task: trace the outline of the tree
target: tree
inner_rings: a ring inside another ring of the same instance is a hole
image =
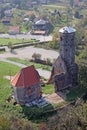
[[[72,0],[70,0],[70,6],[73,7],[74,3],[74,1]]]
[[[35,14],[32,14],[29,19],[31,20],[29,21],[33,21],[35,18],[36,17]]]

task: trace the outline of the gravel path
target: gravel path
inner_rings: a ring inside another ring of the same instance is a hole
[[[0,58],[16,57],[20,58],[21,59],[31,59],[33,54],[36,53],[37,55],[37,53],[41,54],[41,59],[51,58],[50,59],[52,60],[57,58],[59,54],[58,52],[52,50],[48,50],[40,48],[36,48],[33,46],[29,46],[31,47],[27,47],[19,49],[15,49],[13,53],[7,52],[6,52],[2,54],[0,54]]]

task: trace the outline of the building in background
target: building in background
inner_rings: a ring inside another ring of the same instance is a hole
[[[12,35],[20,34],[20,27],[18,26],[10,26],[8,32],[11,36]]]
[[[43,35],[47,34],[48,28],[48,23],[49,25],[48,21],[41,19],[40,19],[36,21],[32,27],[32,34],[37,35]]]

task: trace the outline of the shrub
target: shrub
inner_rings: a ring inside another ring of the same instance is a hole
[[[11,130],[34,130],[33,127],[32,123],[23,119],[15,118],[17,117],[13,117],[10,119],[11,125]]]
[[[10,121],[5,118],[2,116],[0,116],[0,130],[10,130]]]
[[[37,53],[34,53],[32,56],[32,57],[34,60],[41,59],[41,54]]]

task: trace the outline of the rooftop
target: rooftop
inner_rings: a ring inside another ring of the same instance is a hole
[[[72,33],[76,31],[75,29],[69,26],[67,26],[62,28],[58,31],[61,33]]]
[[[11,83],[12,86],[24,88],[24,87],[28,87],[36,84],[40,82],[39,75],[37,71],[35,69],[33,65],[31,66],[30,66],[23,68],[12,78]]]
[[[45,25],[46,23],[46,21],[41,19],[34,24],[39,25]]]

